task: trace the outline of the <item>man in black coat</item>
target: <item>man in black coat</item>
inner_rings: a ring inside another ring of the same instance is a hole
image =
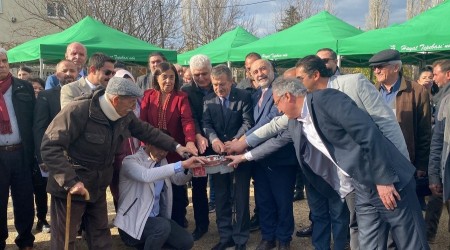
[[[34,147],[32,130],[33,120],[33,113],[35,102],[35,97],[33,87],[29,82],[13,77],[9,71],[9,66],[6,49],[0,48],[0,131],[0,170],[1,168],[0,180],[0,249],[5,249],[6,241],[8,237],[7,214],[9,193],[10,189],[13,202],[14,214],[14,222],[18,235],[15,241],[16,245],[21,249],[33,249],[34,237],[31,232],[33,224],[34,212],[32,174],[32,169],[35,163],[34,156]]]

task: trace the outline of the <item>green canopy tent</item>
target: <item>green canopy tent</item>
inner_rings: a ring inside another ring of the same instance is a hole
[[[395,49],[402,53],[402,61],[409,63],[415,63],[420,62],[425,63],[428,61],[450,56],[450,35],[449,31],[450,21],[450,1],[446,1],[439,5],[426,11],[404,23],[381,29],[368,31],[362,34],[353,37],[342,39],[338,41],[338,52],[343,58],[345,64],[353,64],[366,65],[369,58],[374,54],[385,49]]]
[[[190,51],[186,52],[182,54],[178,55],[178,63],[181,65],[188,65],[191,57],[198,54],[203,54],[207,55],[210,59],[212,64],[217,64],[221,63],[230,62],[229,55],[232,48],[238,47],[258,40],[258,38],[254,36],[243,28],[238,26],[238,27],[221,35],[221,36],[207,44]],[[243,61],[244,56],[238,60]]]
[[[61,32],[49,35],[32,40],[19,45],[8,51],[8,59],[10,63],[31,62],[40,62],[42,72],[44,62],[49,63],[56,62],[63,59],[67,45],[73,42],[79,42],[86,46],[89,55],[98,52],[104,53],[112,57],[117,60],[142,64],[146,64],[150,53],[158,51],[164,54],[169,61],[176,62],[176,51],[164,49],[155,46],[112,28],[88,16],[79,22]]]
[[[360,34],[363,32],[325,11],[323,11],[287,29],[260,39],[254,42],[231,50],[230,61],[243,61],[246,54],[252,52],[260,53],[264,59],[276,60],[297,59],[311,54],[315,54],[318,49],[325,48],[337,49],[337,40],[343,38]]]

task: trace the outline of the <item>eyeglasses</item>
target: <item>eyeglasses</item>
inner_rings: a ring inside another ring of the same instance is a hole
[[[386,68],[384,67],[391,65],[388,63],[385,63],[381,64],[372,66],[373,71],[374,70],[378,69],[380,70],[384,68]]]
[[[330,61],[332,61],[336,59],[328,58],[323,58],[321,59],[324,63],[325,64],[326,64]]]
[[[274,102],[274,104],[277,108],[279,104],[279,103],[281,100],[285,95],[281,95],[283,96],[280,96],[280,98]]]
[[[115,72],[110,70],[107,70],[103,71],[106,76],[108,76],[113,75],[114,77]]]

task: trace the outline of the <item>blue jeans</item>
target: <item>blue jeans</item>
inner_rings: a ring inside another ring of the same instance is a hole
[[[316,250],[329,250],[331,242],[331,233],[333,234],[334,248],[336,250],[344,249],[347,241],[349,230],[349,219],[350,217],[348,208],[345,202],[337,193],[333,193],[332,198],[328,198],[320,193],[309,183],[306,184],[307,198],[311,213],[311,218],[314,225],[312,235],[312,244]]]

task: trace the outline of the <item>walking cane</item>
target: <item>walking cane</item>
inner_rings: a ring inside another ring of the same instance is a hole
[[[66,208],[66,216],[65,235],[65,241],[64,250],[68,250],[69,248],[70,230],[71,209],[71,202],[72,196],[70,192],[69,191],[67,195]],[[85,192],[84,197],[86,201],[90,200],[90,196],[88,190],[84,188]]]

